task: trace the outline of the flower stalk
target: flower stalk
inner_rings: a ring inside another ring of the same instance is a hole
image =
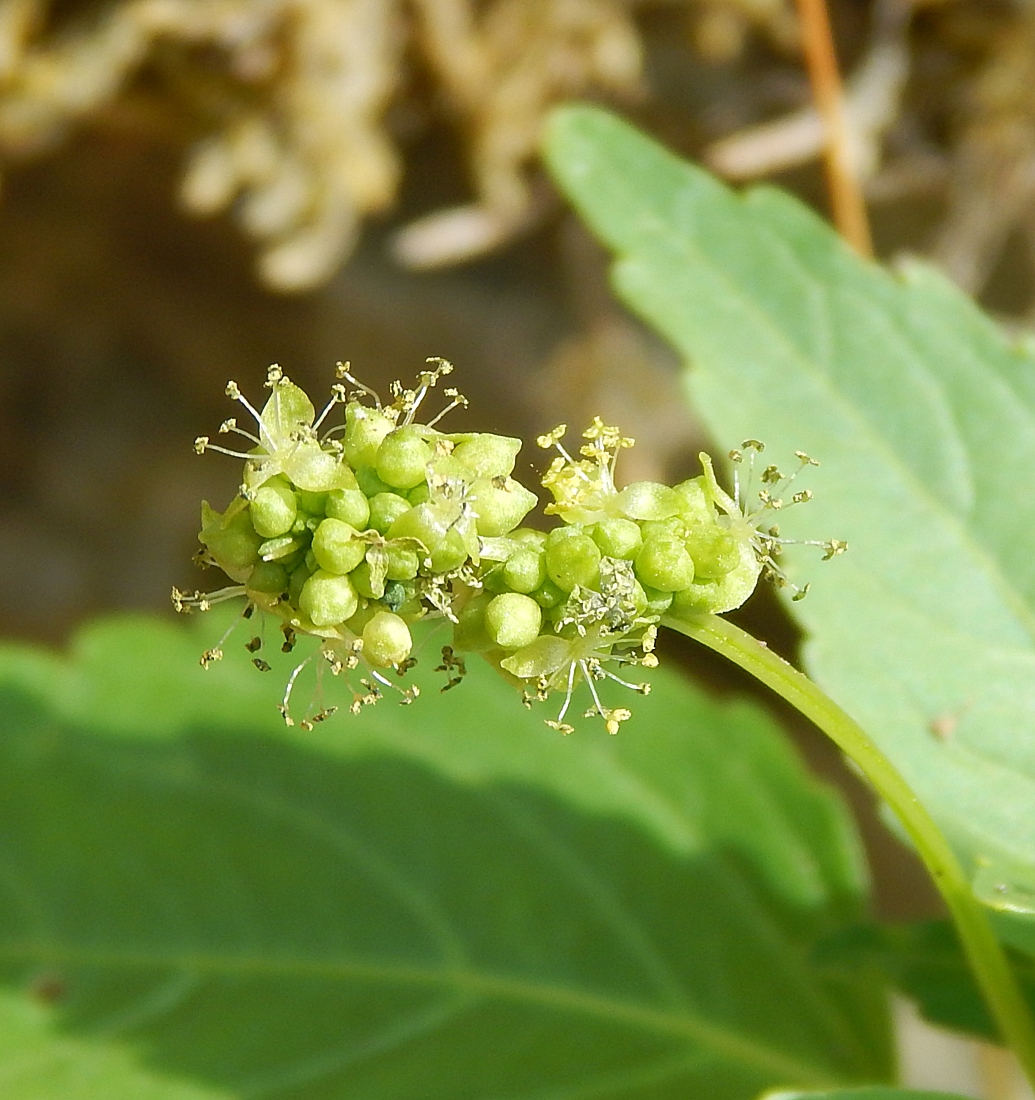
[[[1035,1020],[984,908],[974,895],[968,878],[955,853],[917,795],[865,730],[808,678],[759,641],[734,624],[715,615],[679,616],[667,615],[662,624],[697,641],[730,660],[778,694],[823,731],[857,765],[878,795],[888,804],[908,833],[950,912],[969,964],[1002,1036],[1015,1053],[1029,1081],[1035,1085]]]

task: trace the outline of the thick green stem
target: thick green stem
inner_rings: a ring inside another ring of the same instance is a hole
[[[974,974],[1001,1033],[1019,1059],[1029,1080],[1035,1085],[1035,1023],[1004,952],[993,931],[986,911],[974,896],[966,873],[940,830],[903,777],[865,731],[809,679],[745,631],[715,615],[706,615],[690,618],[666,618],[663,624],[719,652],[777,693],[820,728],[853,760],[879,795],[892,808],[912,840],[949,909]]]

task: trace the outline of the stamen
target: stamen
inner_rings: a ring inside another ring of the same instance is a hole
[[[367,386],[350,373],[350,362],[338,362],[336,365],[336,376],[340,379],[344,379],[351,383],[360,393],[365,394],[373,399],[378,410],[382,409],[382,403],[380,397],[374,390]]]
[[[313,660],[321,651],[316,650],[299,663],[289,676],[282,702],[278,708],[287,726],[294,726],[294,721],[290,715],[290,701],[298,676]]]
[[[450,388],[443,391],[451,400],[449,404],[427,423],[427,427],[431,428],[441,420],[451,411],[455,408],[460,407],[466,408],[470,405],[467,398],[459,393],[456,389]]]
[[[325,419],[336,405],[347,401],[347,394],[344,387],[339,384],[331,387],[331,397],[317,419],[312,426],[312,432],[317,432]],[[344,429],[345,425],[341,425],[340,428]]]

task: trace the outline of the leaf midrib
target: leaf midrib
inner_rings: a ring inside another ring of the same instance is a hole
[[[844,1078],[723,1027],[712,1025],[692,1013],[667,1011],[582,990],[485,971],[355,959],[347,957],[315,959],[293,956],[167,952],[63,945],[39,941],[11,941],[0,945],[0,959],[6,962],[40,961],[46,964],[116,969],[191,970],[209,977],[219,976],[354,981],[425,987],[441,987],[448,991],[509,1001],[533,1007],[563,1011],[606,1022],[631,1026],[654,1034],[693,1041],[724,1059],[788,1081],[823,1087],[845,1084]]]

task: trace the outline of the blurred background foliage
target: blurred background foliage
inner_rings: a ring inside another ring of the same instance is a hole
[[[223,387],[228,376],[255,392],[273,360],[318,391],[342,358],[375,388],[413,375],[428,354],[451,358],[474,410],[462,415],[473,428],[526,435],[600,414],[639,440],[623,464],[626,479],[690,474],[705,434],[680,397],[676,359],[609,299],[603,255],[551,190],[535,157],[540,125],[551,104],[574,96],[606,100],[663,141],[735,181],[771,179],[824,210],[819,127],[801,57],[792,0],[0,0],[0,633],[59,642],[76,622],[107,609],[167,607],[169,584],[204,584],[190,573],[200,497],[221,504],[236,488],[233,464],[197,460],[190,441],[226,416]],[[830,0],[856,150],[882,259],[913,252],[931,257],[1010,325],[1024,326],[1035,313],[1035,4],[1024,0]],[[762,599],[751,611],[777,648],[792,648],[795,634],[773,600]],[[927,896],[906,864],[898,911],[925,910]],[[835,751],[813,747],[824,771],[836,768]]]

